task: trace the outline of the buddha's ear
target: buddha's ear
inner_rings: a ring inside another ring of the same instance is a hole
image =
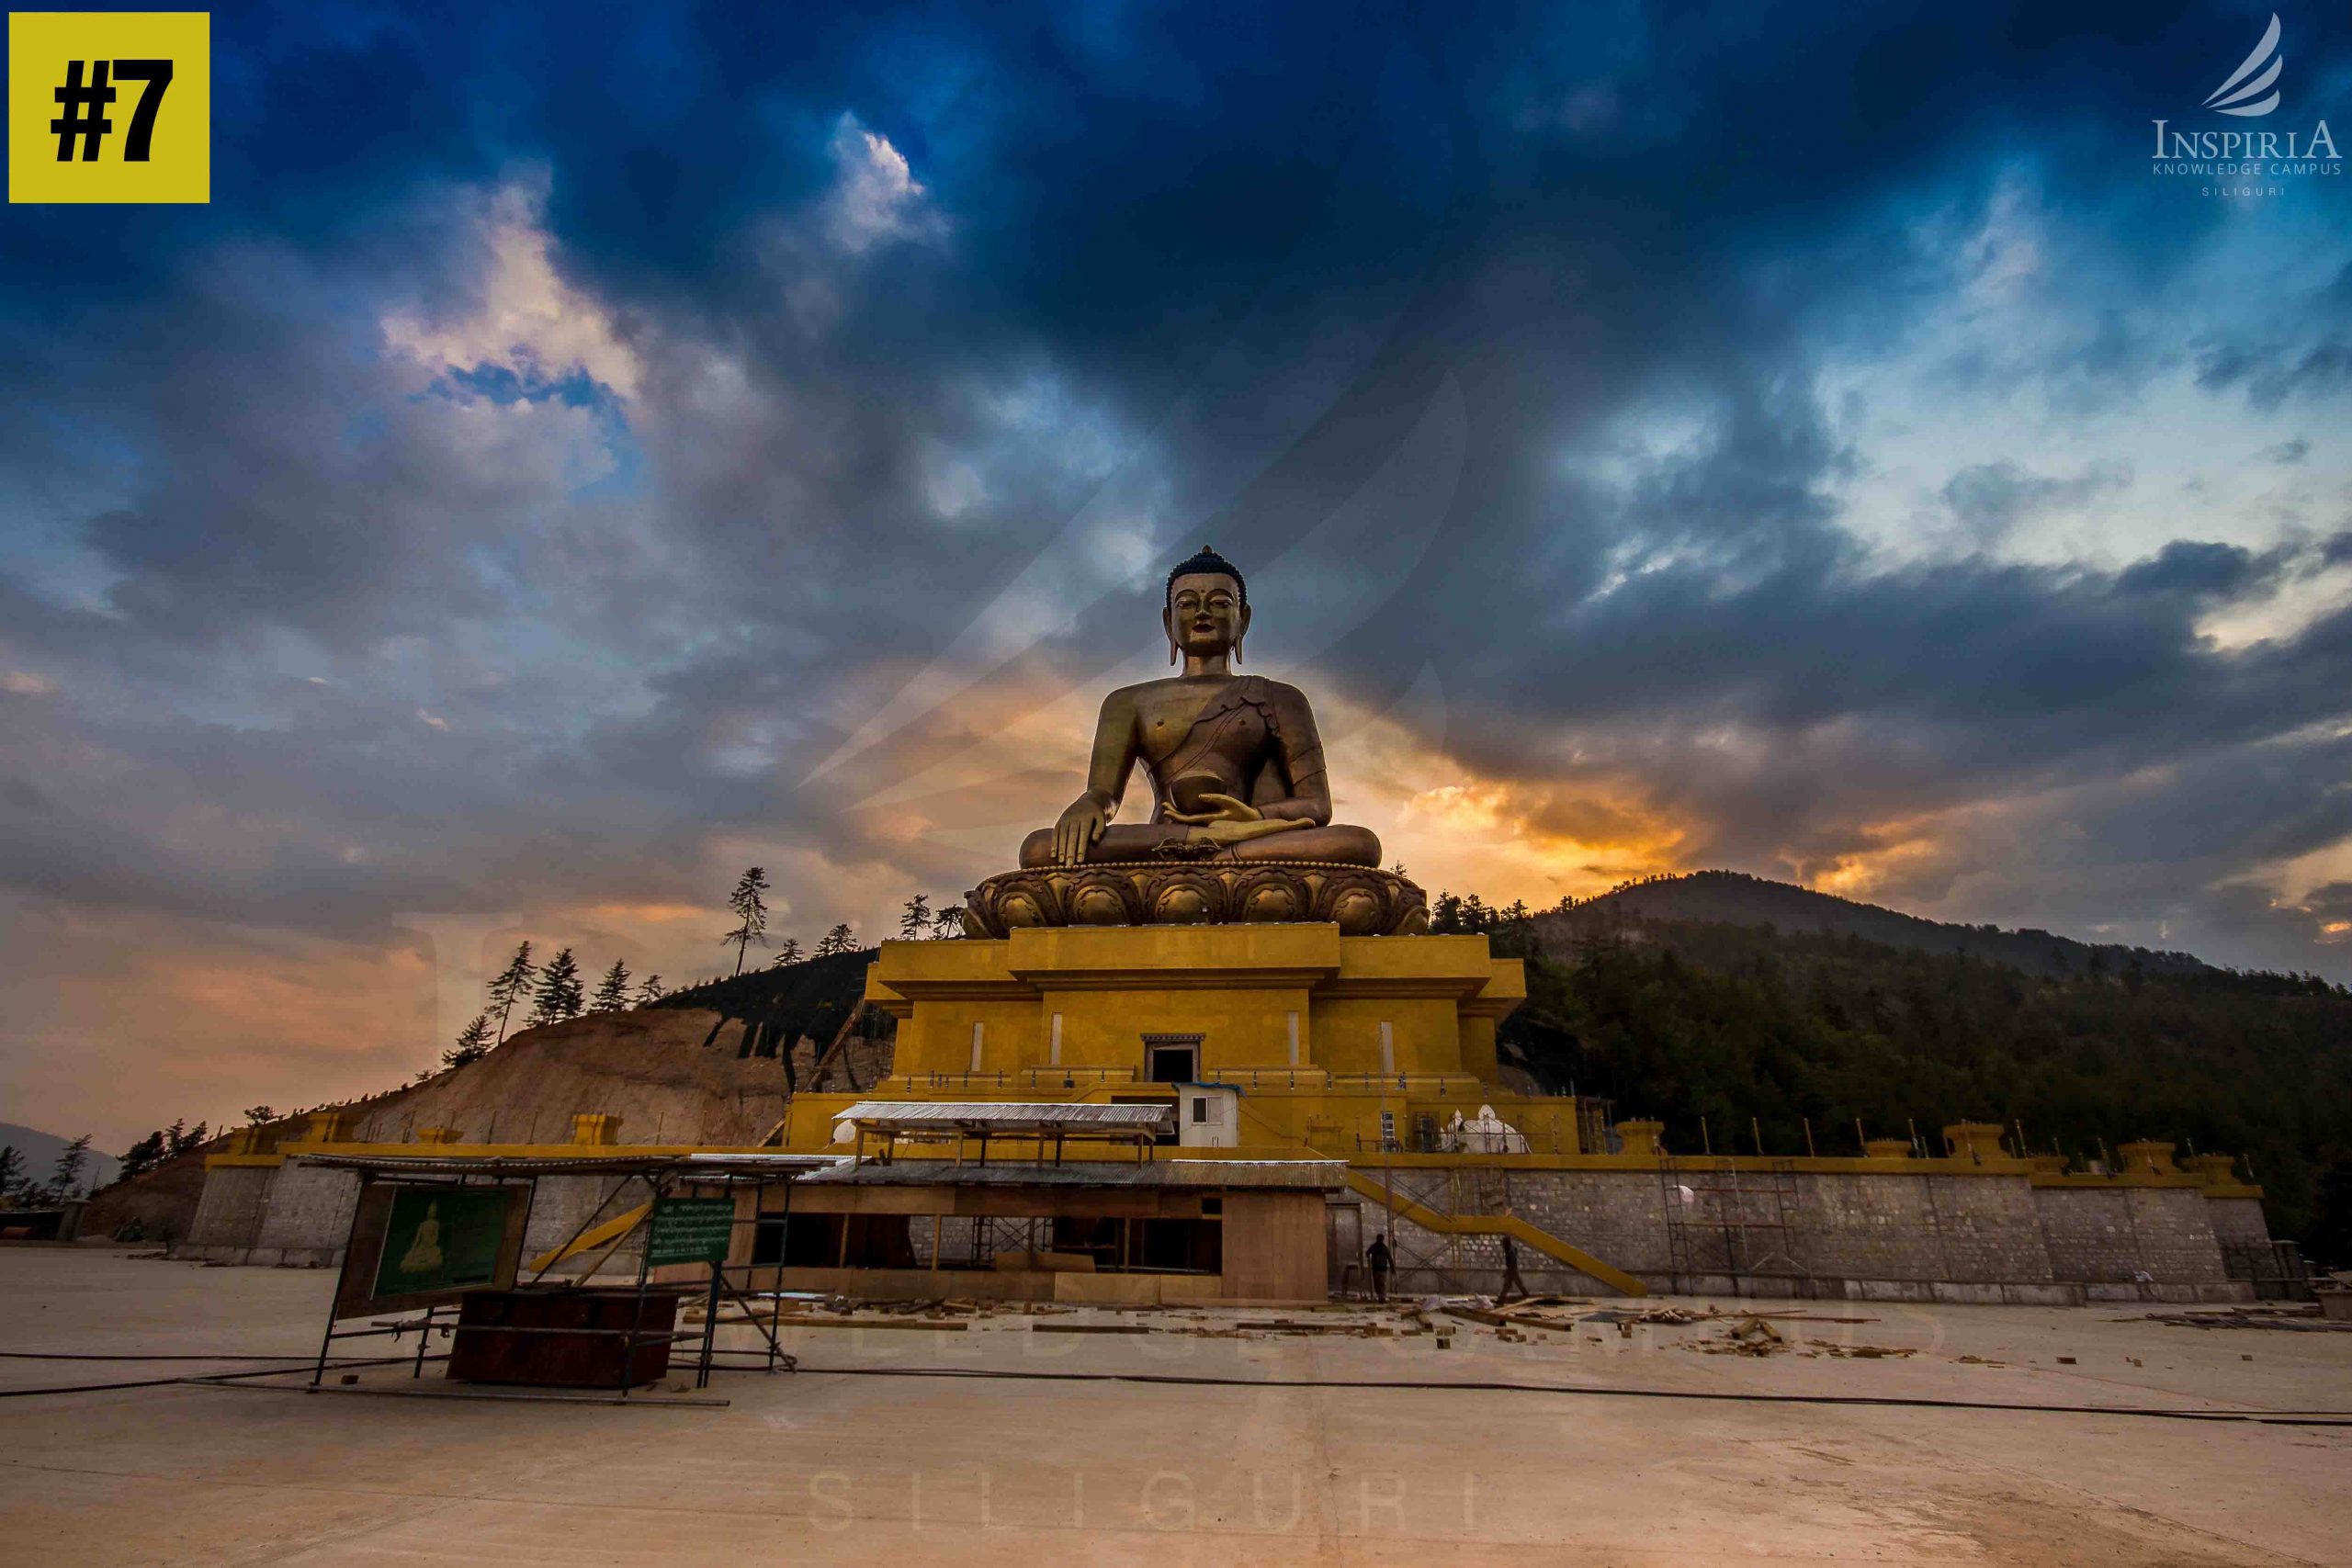
[[[1231,656],[1231,662],[1237,665],[1242,662],[1243,645],[1250,624],[1251,616],[1250,607],[1245,603],[1241,607],[1236,638]]]
[[[1168,640],[1170,654],[1169,663],[1172,666],[1178,663],[1180,657],[1179,646],[1173,632],[1172,618],[1172,605],[1164,605],[1162,615],[1163,629]]]

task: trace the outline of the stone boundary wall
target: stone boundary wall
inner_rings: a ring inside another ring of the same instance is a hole
[[[1450,1214],[1513,1214],[1668,1293],[2064,1305],[2099,1298],[2193,1303],[2252,1300],[2250,1288],[2227,1279],[2204,1191],[2193,1187],[2037,1187],[2025,1172],[1965,1174],[1922,1170],[1832,1172],[1785,1170],[1405,1168],[1386,1171],[1368,1161],[1356,1169],[1428,1208]],[[1399,1215],[1394,1220],[1400,1293],[1496,1292],[1504,1280],[1500,1236],[1445,1234]],[[1608,1287],[1523,1243],[1516,1247],[1521,1276],[1532,1290],[1589,1295]],[[1378,1201],[1366,1197],[1362,1211],[1367,1235],[1389,1222]]]
[[[2140,1300],[2146,1286],[2222,1290],[2230,1284],[2208,1209],[2211,1202],[2199,1190],[2174,1188],[2064,1186],[2035,1189],[2044,1240],[2054,1268],[2062,1277],[2083,1283],[2093,1300]]]
[[[188,1233],[173,1249],[175,1256],[198,1258],[212,1261],[243,1261],[242,1255],[255,1244],[267,1196],[278,1172],[275,1167],[212,1167],[209,1170]]]
[[[2252,1301],[2252,1285],[2228,1278],[2220,1243],[2267,1240],[2258,1198],[2240,1191],[2212,1197],[2199,1186],[2035,1179],[2023,1170],[1964,1173],[1921,1161],[1912,1169],[1683,1168],[1408,1166],[1392,1170],[1368,1160],[1354,1168],[1429,1209],[1454,1215],[1514,1215],[1641,1280],[1656,1292],[1890,1301],[2077,1303],[2086,1299],[2185,1303]],[[213,1166],[179,1257],[257,1265],[331,1267],[338,1264],[356,1199],[356,1173],[306,1165],[298,1156],[281,1165]],[[1504,1279],[1501,1237],[1432,1231],[1400,1214],[1395,1221],[1400,1292],[1496,1292]],[[540,1178],[526,1240],[526,1259],[565,1243],[611,1190],[616,1177],[587,1174]],[[1587,1295],[1608,1287],[1532,1247],[1516,1247],[1521,1278],[1532,1290]],[[602,1263],[599,1275],[634,1277],[634,1240]],[[1365,1236],[1387,1224],[1382,1205],[1367,1197],[1361,1206]],[[607,1219],[643,1200],[633,1189],[605,1206]],[[552,1271],[575,1272],[596,1259],[594,1252]]]
[[[2260,1199],[2256,1196],[2231,1196],[2208,1198],[2206,1213],[2217,1239],[2225,1243],[2268,1243],[2271,1239]]]
[[[205,1261],[269,1267],[340,1267],[357,1200],[357,1172],[306,1165],[298,1157],[278,1166],[235,1166],[211,1168],[189,1235],[171,1250],[174,1257]],[[525,1235],[523,1257],[526,1260],[565,1244],[596,1209],[618,1178],[590,1173],[539,1177]],[[632,1235],[597,1269],[598,1278],[635,1280],[639,1250]],[[609,1220],[646,1201],[641,1184],[634,1184],[605,1206],[600,1220]],[[602,1247],[550,1269],[551,1278],[578,1272],[594,1262]]]

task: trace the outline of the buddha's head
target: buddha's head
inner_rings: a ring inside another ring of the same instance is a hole
[[[1179,653],[1207,659],[1231,653],[1236,660],[1251,619],[1244,581],[1238,570],[1213,549],[1206,547],[1177,566],[1169,576],[1163,622],[1170,646],[1170,663],[1176,662]]]

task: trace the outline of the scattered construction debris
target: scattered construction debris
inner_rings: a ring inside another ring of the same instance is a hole
[[[2267,1329],[2303,1332],[2352,1332],[2352,1321],[2331,1320],[2324,1316],[2319,1306],[2302,1304],[2283,1306],[2240,1306],[2219,1310],[2164,1312],[2144,1314],[2144,1321],[2201,1328]]]
[[[1713,1339],[1691,1343],[1686,1347],[1706,1354],[1734,1354],[1758,1357],[1777,1355],[1790,1348],[1785,1337],[1770,1324],[1753,1314],[1746,1314],[1737,1319],[1720,1336]]]
[[[967,1331],[971,1325],[961,1320],[882,1316],[831,1317],[806,1314],[783,1314],[774,1319],[781,1329],[864,1329],[959,1332]],[[721,1324],[753,1321],[748,1315],[721,1316]]]
[[[1719,1336],[1685,1343],[1684,1348],[1704,1354],[1765,1357],[1779,1355],[1794,1348],[1776,1324],[1792,1320],[1840,1323],[1871,1322],[1876,1320],[1816,1316],[1802,1313],[1741,1314],[1723,1318],[1728,1325]],[[1806,1339],[1804,1355],[1864,1359],[1908,1358],[1917,1353],[1917,1348],[1844,1344],[1830,1339]],[[1706,1321],[1705,1314],[1694,1314],[1697,1321]]]
[[[1488,1297],[1431,1296],[1385,1306],[1347,1303],[1299,1306],[1280,1316],[1226,1317],[1213,1309],[1170,1303],[1100,1303],[1089,1307],[1042,1302],[988,1302],[951,1297],[885,1303],[809,1292],[774,1292],[760,1303],[755,1315],[738,1309],[721,1314],[721,1324],[773,1322],[783,1327],[965,1331],[989,1315],[1026,1319],[1030,1333],[1129,1337],[1157,1334],[1206,1338],[1258,1340],[1272,1337],[1430,1338],[1435,1349],[1452,1349],[1464,1325],[1491,1330],[1497,1343],[1508,1345],[1561,1344],[1561,1337],[1614,1327],[1620,1337],[1631,1340],[1636,1328],[1720,1327],[1721,1333],[1685,1341],[1683,1348],[1711,1355],[1775,1356],[1799,1348],[1781,1325],[1789,1323],[1857,1325],[1879,1322],[1874,1317],[1834,1315],[1802,1310],[1725,1312],[1718,1305],[1601,1305],[1589,1298],[1544,1294],[1498,1303]],[[1804,1355],[1864,1359],[1914,1356],[1917,1350],[1804,1340]],[[1082,1313],[1089,1314],[1080,1321],[1038,1321]],[[1961,1359],[1998,1366],[1972,1357]]]

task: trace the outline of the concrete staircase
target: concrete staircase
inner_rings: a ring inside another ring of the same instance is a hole
[[[1630,1297],[1646,1297],[1649,1289],[1643,1281],[1515,1215],[1466,1215],[1442,1212],[1396,1192],[1351,1166],[1346,1176],[1351,1189],[1414,1224],[1439,1234],[1456,1235],[1506,1235]],[[1305,1157],[1328,1157],[1302,1140],[1290,1137],[1243,1106],[1241,1117],[1272,1138],[1292,1145]]]
[[[1396,1192],[1379,1181],[1351,1168],[1346,1176],[1351,1189],[1425,1229],[1438,1234],[1458,1235],[1507,1235],[1628,1296],[1645,1297],[1649,1291],[1643,1281],[1514,1215],[1468,1215],[1441,1212]]]

